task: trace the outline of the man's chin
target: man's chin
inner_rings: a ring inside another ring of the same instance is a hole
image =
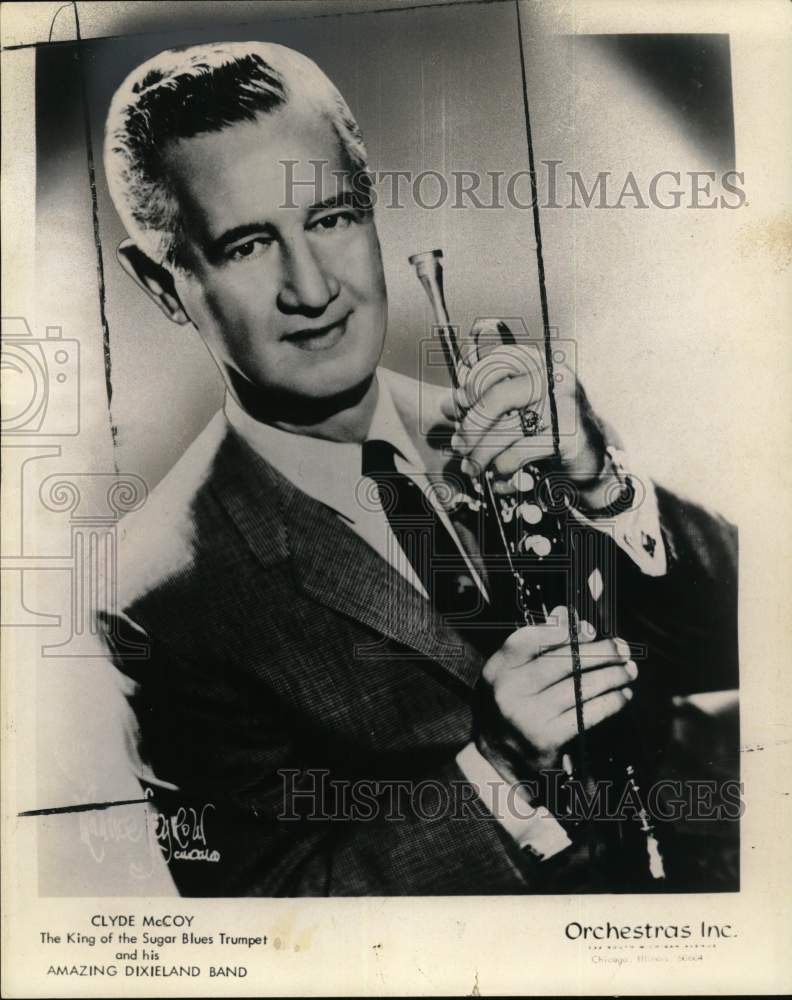
[[[361,387],[368,388],[375,374],[379,356],[369,357],[368,349],[363,357],[358,343],[356,351],[350,350],[314,351],[305,357],[306,364],[300,373],[301,377],[295,380],[295,394],[302,397],[306,400],[325,401],[355,393]]]
[[[291,386],[275,387],[262,387],[235,371],[228,369],[227,376],[233,393],[244,409],[256,419],[266,422],[286,422],[294,424],[315,425],[341,411],[353,407],[363,400],[370,388],[376,371],[376,366],[361,367],[359,371],[350,370],[349,362],[338,366],[338,371],[327,371],[310,379],[295,381]]]
[[[342,371],[335,377],[330,376],[320,381],[314,382],[299,393],[308,403],[312,400],[325,401],[353,394],[362,387],[365,393],[375,374],[375,369],[350,372],[347,366],[347,371]]]
[[[354,405],[364,398],[370,387],[375,375],[375,368],[367,372],[353,373],[347,371],[337,378],[330,378],[319,384],[313,384],[310,388],[306,387],[306,391],[298,394],[307,410],[319,407],[330,409],[344,409]]]

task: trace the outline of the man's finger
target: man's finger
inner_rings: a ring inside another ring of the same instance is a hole
[[[491,681],[499,670],[521,667],[530,662],[546,650],[561,645],[568,640],[568,620],[566,607],[559,606],[553,609],[550,622],[542,625],[526,625],[514,631],[505,641],[501,647],[486,663],[483,672],[484,679]]]
[[[485,666],[484,675],[489,681],[499,669],[524,667],[538,657],[568,644],[569,640],[568,612],[565,606],[556,606],[551,612],[548,623],[539,625],[528,625],[518,629],[509,636],[500,649],[490,659]],[[593,641],[595,634],[593,626],[589,622],[581,621],[578,626],[579,643],[587,643]]]
[[[493,468],[499,476],[510,477],[529,462],[537,462],[555,455],[552,435],[544,434],[528,437],[521,434],[514,442],[494,456]],[[468,460],[476,463],[489,465],[492,460],[484,449],[478,448],[470,455]],[[509,483],[511,490],[515,489],[514,484]]]
[[[632,660],[623,665],[610,665],[588,670],[580,675],[581,699],[584,704],[612,690],[618,690],[629,685],[636,679],[638,672],[636,665]],[[575,706],[575,692],[573,679],[568,677],[542,692],[543,701],[550,709],[552,714],[559,716]]]
[[[513,463],[512,474],[529,461],[536,462],[553,456],[554,452],[551,438],[530,438],[530,445],[520,429],[509,439],[499,436],[481,442],[471,454],[462,459],[461,468],[464,473],[472,477],[479,476],[483,470],[489,468],[497,475],[499,470],[494,464],[504,451],[510,451],[510,457],[504,460],[505,464]]]
[[[538,387],[546,387],[547,383],[546,369],[542,352],[533,347],[500,344],[487,349],[483,357],[470,364],[475,356],[461,348],[467,363],[462,366],[460,380],[465,391],[468,407],[472,406],[497,384],[505,379],[528,377],[535,381]]]
[[[583,704],[583,715],[584,727],[587,731],[622,710],[632,697],[633,693],[629,687],[616,691],[611,691]],[[559,743],[567,743],[578,734],[576,709],[572,708],[561,715],[556,721],[556,732]]]
[[[597,684],[604,684],[610,679],[621,679],[621,683],[629,683],[631,676],[625,678],[624,671],[629,661],[629,646],[620,639],[608,639],[593,640],[589,638],[590,632],[579,627],[579,647],[581,670],[581,681],[601,673],[604,668],[616,667],[622,674],[607,675],[597,680],[587,679],[583,698],[592,697],[605,691],[606,687],[597,688]],[[524,667],[525,671],[530,673],[530,693],[548,692],[556,707],[556,714],[560,714],[574,703],[574,692],[571,701],[565,701],[566,695],[560,686],[570,683],[573,670],[573,659],[567,636],[565,644],[545,651]],[[634,664],[629,673],[638,673]]]
[[[544,387],[529,375],[517,377],[505,377],[495,384],[470,407],[461,423],[458,436],[458,450],[465,454],[474,448],[484,434],[488,434],[496,423],[508,414],[526,407],[538,405],[545,398]],[[519,427],[519,417],[513,422]]]
[[[443,398],[440,403],[440,410],[444,417],[455,423],[460,417],[460,409],[457,403],[453,392],[448,392]]]

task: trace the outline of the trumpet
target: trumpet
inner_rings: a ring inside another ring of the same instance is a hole
[[[522,557],[531,555],[551,566],[563,542],[565,505],[553,498],[548,479],[534,463],[528,461],[512,480],[518,492],[509,498],[495,494],[493,471],[486,470],[472,482],[476,508],[482,508],[496,525],[503,560],[513,580],[518,624],[536,625],[548,621],[550,608],[567,604],[566,581],[551,573],[544,574],[541,583],[537,577],[529,579],[524,570]],[[472,353],[467,355],[462,351],[447,308],[443,283],[443,250],[436,249],[411,256],[409,261],[429,299],[435,320],[434,331],[440,338],[443,355],[452,385],[456,390],[465,383],[467,362],[480,360],[480,334],[495,332],[502,345],[515,346],[517,342],[512,331],[503,322],[493,321],[474,334]],[[524,434],[530,438],[541,429],[539,415],[534,409],[523,409],[518,414]]]
[[[519,624],[540,624],[549,618],[549,608],[566,603],[565,595],[548,574],[543,583],[528,580],[520,566],[520,557],[531,552],[541,561],[552,554],[554,541],[562,537],[562,517],[557,504],[538,501],[538,494],[546,481],[537,467],[529,462],[513,479],[519,493],[510,498],[497,496],[493,488],[494,477],[491,470],[486,470],[471,483],[476,496],[473,502],[494,520],[500,542],[501,554],[513,579]],[[465,380],[465,370],[471,357],[463,354],[447,308],[443,284],[442,250],[436,249],[408,258],[430,301],[435,321],[434,330],[440,339],[444,358],[453,387],[458,390]],[[513,333],[505,324],[494,321],[484,329],[477,331],[474,337],[472,359],[479,360],[480,334],[495,332],[503,345],[512,346],[517,343]],[[524,434],[531,436],[540,429],[539,417],[535,410],[527,409],[518,413]]]
[[[573,679],[578,727],[577,759],[573,765],[570,753],[562,756],[567,785],[576,777],[585,786],[591,787],[584,722],[578,630],[581,614],[581,593],[568,582],[580,578],[570,565],[574,549],[568,541],[567,520],[571,504],[567,495],[563,504],[554,501],[550,478],[534,463],[529,461],[511,478],[517,493],[506,495],[495,493],[493,471],[485,470],[471,483],[476,496],[474,501],[496,528],[492,533],[500,542],[502,557],[513,583],[513,626],[541,624],[549,619],[549,608],[567,606],[573,664]],[[443,281],[443,251],[437,249],[413,255],[409,259],[429,300],[451,383],[456,390],[465,383],[468,358],[463,353],[447,309]],[[665,867],[652,820],[643,804],[634,816],[643,846],[637,853],[642,856],[640,876],[655,884],[665,879]],[[529,438],[541,428],[537,412],[529,408],[518,413],[523,433]],[[640,803],[638,771],[632,763],[624,763],[622,772],[628,792]],[[558,430],[551,369],[547,364],[547,386],[554,444],[558,458]],[[511,330],[503,323],[493,322],[502,343],[510,347],[517,343]],[[590,860],[594,861],[593,833],[587,828]],[[473,361],[478,360],[479,342],[474,341]],[[595,615],[586,615],[587,619],[595,621]]]

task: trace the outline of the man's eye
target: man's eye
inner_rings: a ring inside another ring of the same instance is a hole
[[[229,259],[237,261],[251,259],[260,256],[270,246],[271,241],[259,236],[235,247],[228,252]]]
[[[348,211],[346,212],[338,212],[330,215],[322,216],[313,223],[312,228],[322,231],[337,230],[346,229],[355,219],[354,212]]]

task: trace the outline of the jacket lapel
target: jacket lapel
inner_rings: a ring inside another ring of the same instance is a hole
[[[292,563],[297,587],[306,595],[345,616],[359,621],[375,631],[414,652],[403,654],[413,659],[416,652],[430,659],[469,686],[476,684],[483,660],[478,652],[436,614],[429,603],[396,571],[333,512],[295,487],[244,443],[231,431],[221,448],[213,489],[264,566],[288,559]],[[392,647],[386,650],[381,640],[355,648],[356,658],[399,659]]]

